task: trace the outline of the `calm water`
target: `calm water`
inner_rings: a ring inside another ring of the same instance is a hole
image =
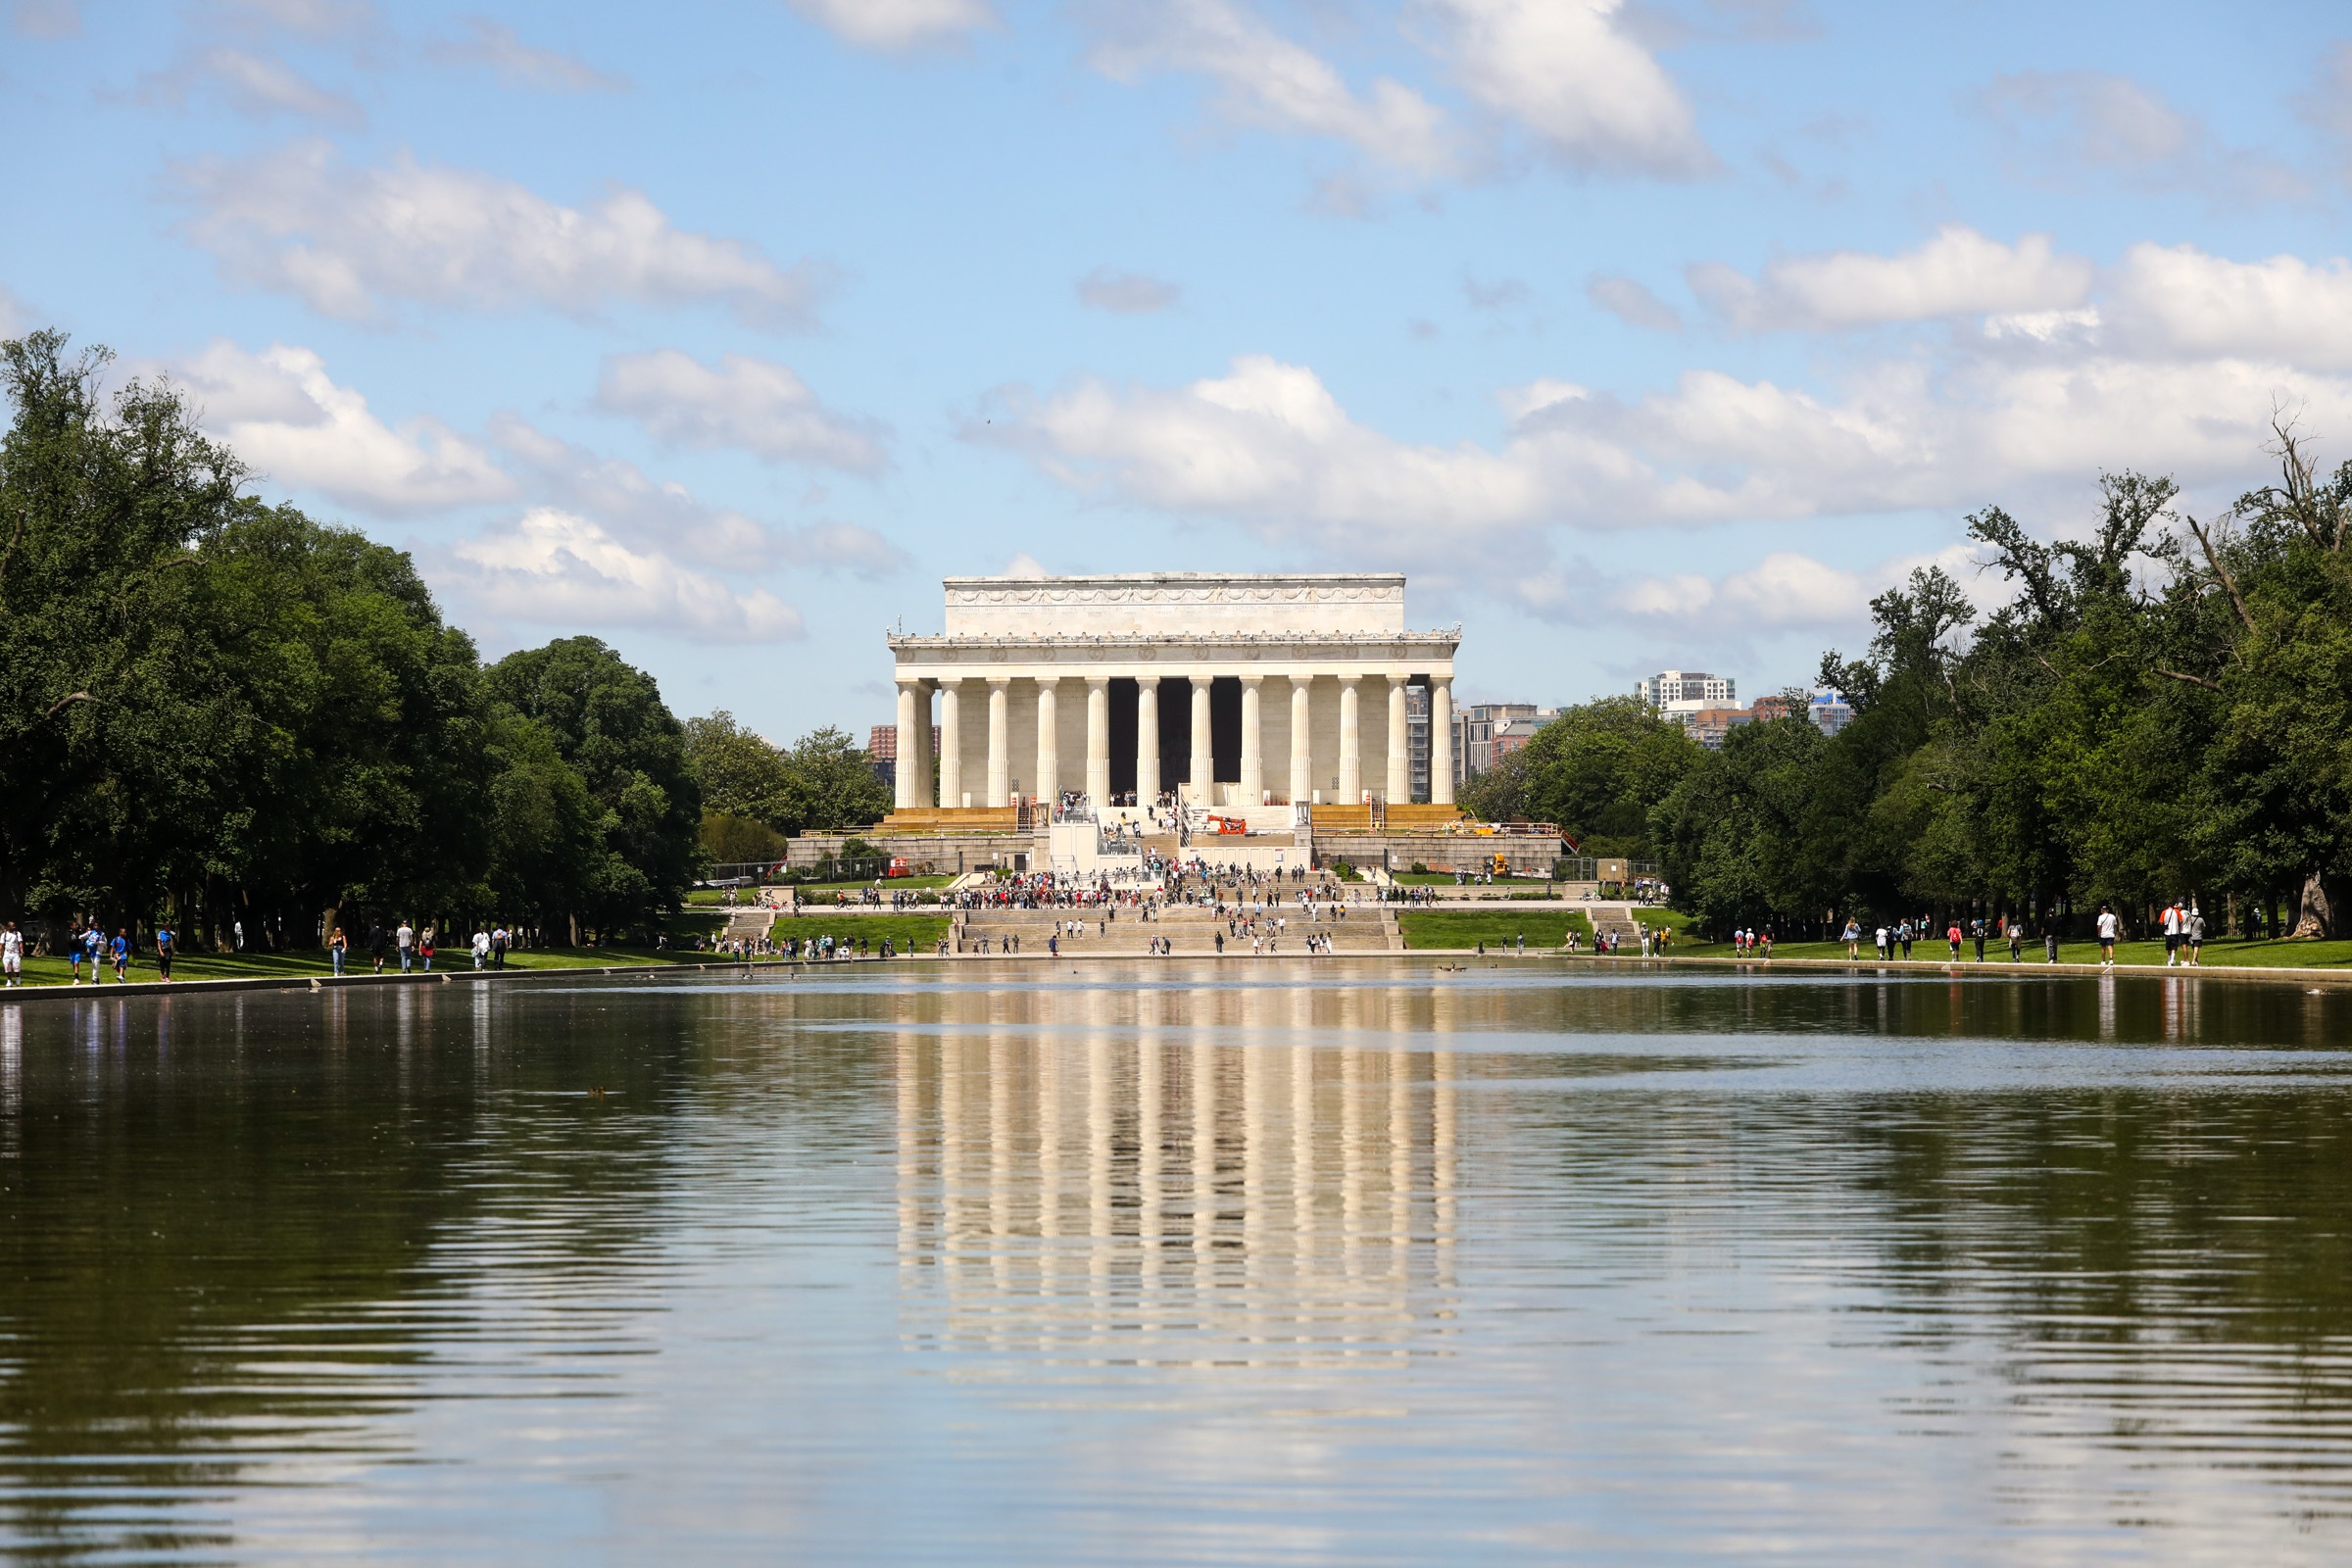
[[[1614,974],[1531,962],[1512,968],[959,966],[949,981],[863,972],[754,984],[589,982],[0,1006],[0,1551],[53,1561],[1004,1562],[2344,1561],[2352,1557],[2352,994],[2222,981]]]

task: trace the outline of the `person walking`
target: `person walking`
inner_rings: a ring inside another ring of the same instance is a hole
[[[70,983],[77,986],[80,982],[80,969],[84,952],[81,929],[75,928],[70,932],[66,940],[66,948],[70,968]]]
[[[2192,900],[2187,915],[2186,926],[2190,966],[2201,966],[2201,952],[2206,933],[2206,919]]]
[[[175,934],[167,923],[158,928],[155,935],[158,966],[161,980],[169,983],[172,978],[171,968],[175,950]]]
[[[423,973],[430,974],[434,952],[435,928],[428,925],[418,933],[417,945]]]
[[[111,945],[111,954],[119,984],[127,982],[127,969],[130,962],[131,947],[126,928],[120,928]]]
[[[2173,967],[2180,962],[2180,951],[2183,925],[2182,911],[2177,900],[2164,909],[2160,917],[2165,941],[2166,958],[2165,967]]]
[[[232,936],[232,951],[241,955],[245,949],[244,929],[240,917],[232,920],[231,930]]]
[[[474,970],[480,972],[486,968],[489,956],[491,940],[488,932],[477,927],[469,945]]]
[[[2005,917],[2004,922],[2010,953],[2010,960],[2013,964],[2022,961],[2023,929],[2020,923],[2012,917]]]
[[[2113,967],[2115,960],[2115,950],[2120,933],[2120,919],[2108,906],[2102,905],[2096,920],[2097,939],[2101,950],[2101,967]]]
[[[1909,961],[1911,957],[1911,949],[1916,936],[1910,918],[1906,917],[1899,922],[1895,932],[1895,939],[1900,949],[1900,956],[1903,961]]]
[[[2047,963],[2052,965],[2059,963],[2059,937],[2055,924],[2046,917],[2043,922],[2042,929]]]
[[[90,983],[96,985],[101,982],[106,941],[101,927],[93,920],[84,930],[84,949],[90,968]]]
[[[372,959],[373,972],[379,975],[383,972],[388,937],[379,920],[371,920],[367,942],[368,950]]]
[[[1984,962],[1987,934],[1986,922],[1982,916],[1972,920],[1972,928],[1976,961],[1980,963]]]
[[[494,971],[502,971],[505,967],[506,956],[513,940],[513,933],[501,922],[494,926],[491,935],[491,966]]]
[[[401,972],[408,975],[413,969],[416,932],[404,917],[395,931],[394,936]]]
[[[24,938],[15,921],[9,921],[0,931],[0,982],[8,988],[22,985],[22,968],[24,950]]]
[[[344,973],[349,943],[344,929],[338,925],[331,934],[328,945],[332,974],[339,979]]]
[[[1858,950],[1861,933],[1858,923],[1853,917],[1849,916],[1842,933],[1842,938],[1848,950],[1849,960],[1858,959]]]

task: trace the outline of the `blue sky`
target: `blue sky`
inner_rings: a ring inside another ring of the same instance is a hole
[[[1996,501],[2047,535],[2086,526],[2102,467],[2172,472],[2200,515],[2262,477],[2275,405],[2337,459],[2352,428],[2352,276],[2340,235],[2352,164],[2352,18],[2339,8],[1557,0],[747,0],[704,6],[377,7],[363,0],[208,0],[183,6],[0,0],[1,327],[52,324],[185,385],[272,495],[415,552],[450,614],[493,653],[586,629],[655,671],[682,714],[727,707],[772,735],[889,721],[883,627],[936,628],[941,574],[1017,569],[1404,569],[1416,625],[1463,623],[1462,698],[1578,700],[1671,663],[1732,672],[1748,695],[1808,679],[1822,648],[1865,641],[1869,596],[1935,560],[1976,584],[1960,518]]]

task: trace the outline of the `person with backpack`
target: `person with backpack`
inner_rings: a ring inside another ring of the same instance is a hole
[[[2113,967],[2115,960],[2115,950],[2120,934],[2120,919],[2107,905],[2102,905],[2096,919],[2096,932],[2101,954],[2101,967]]]
[[[161,980],[169,983],[172,978],[172,964],[175,952],[175,934],[168,924],[159,927],[155,934],[158,966]]]

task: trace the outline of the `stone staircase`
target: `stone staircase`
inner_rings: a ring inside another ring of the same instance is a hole
[[[1226,955],[1250,956],[1250,938],[1246,924],[1239,934],[1208,907],[1177,905],[1163,907],[1149,921],[1134,907],[1119,906],[1113,919],[1109,909],[993,909],[972,911],[959,933],[961,952],[974,953],[984,939],[988,953],[1004,953],[1005,938],[1017,936],[1022,956],[1043,956],[1061,920],[1078,921],[1079,933],[1062,937],[1063,954],[1141,956],[1152,937],[1167,938],[1177,957],[1214,955],[1217,935],[1224,934]],[[1383,906],[1349,905],[1345,918],[1306,920],[1303,907],[1287,900],[1265,912],[1260,933],[1271,934],[1276,918],[1287,919],[1276,948],[1277,956],[1304,956],[1306,936],[1329,934],[1335,955],[1396,951],[1401,945],[1392,912]]]
[[[1639,956],[1641,948],[1641,927],[1634,918],[1631,905],[1594,903],[1577,905],[1587,915],[1597,938],[1613,936],[1620,939],[1620,954]]]

